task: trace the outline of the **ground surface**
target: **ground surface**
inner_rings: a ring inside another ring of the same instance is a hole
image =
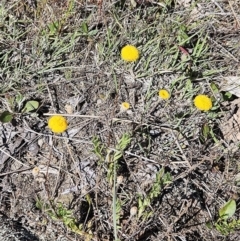
[[[239,125],[240,119],[238,94],[231,96],[227,80],[233,76],[238,80],[240,73],[240,2],[220,0],[180,0],[170,1],[135,0],[130,1],[80,0],[45,0],[39,1],[17,0],[3,1],[0,5],[0,112],[9,111],[13,116],[12,121],[0,125],[0,184],[1,240],[127,240],[131,241],[150,240],[176,241],[217,240],[239,240],[239,225],[233,225],[233,221],[240,219],[239,208],[225,225],[219,219],[219,209],[230,199],[239,203]],[[53,134],[47,126],[48,116],[55,113],[66,115],[69,125],[67,131],[61,134]],[[120,56],[120,49],[127,44],[135,45],[140,50],[140,59],[133,63],[125,63]],[[213,107],[208,113],[197,110],[192,101],[197,94],[205,94],[212,98]],[[23,107],[33,99],[40,104],[38,108],[26,113]],[[172,94],[169,100],[161,100],[158,96],[159,89],[166,89]],[[121,102],[129,102],[131,107],[128,111],[121,110]]]

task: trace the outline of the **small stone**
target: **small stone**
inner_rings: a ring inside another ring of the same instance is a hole
[[[130,215],[133,216],[135,216],[137,214],[138,208],[136,206],[132,206],[134,207],[131,207],[130,211]]]
[[[118,176],[117,179],[117,183],[118,185],[122,184],[123,180],[123,176]]]
[[[97,106],[100,106],[102,104],[102,100],[101,99],[97,99]]]
[[[67,104],[65,105],[65,109],[68,114],[72,114],[73,112],[73,107],[71,105]]]
[[[37,177],[40,171],[39,167],[34,167],[32,171],[32,173],[35,179]]]

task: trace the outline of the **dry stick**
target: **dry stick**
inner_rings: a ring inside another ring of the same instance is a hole
[[[62,116],[71,117],[75,117],[90,118],[96,118],[98,119],[104,117],[102,116],[87,115],[81,115],[67,114],[63,114],[51,113],[47,113],[43,115],[46,116]]]
[[[23,172],[33,169],[31,168],[27,168],[25,169],[21,169],[13,171],[0,174],[0,177],[3,176],[12,174],[17,173]]]
[[[51,197],[52,199],[57,188],[58,183],[60,175],[61,168],[62,162],[62,157],[61,155],[60,163],[58,167],[57,179],[55,183],[55,185],[53,189],[51,195],[52,193]]]
[[[23,163],[9,154],[3,150],[1,148],[0,150],[1,152],[8,156],[15,161],[24,166],[29,168],[29,166]]]
[[[240,27],[240,21],[239,23],[238,17],[236,13],[233,8],[232,3],[231,1],[228,1],[229,4],[233,14],[238,26],[239,29]]]
[[[172,128],[171,130],[170,130],[172,135],[175,140],[176,143],[183,157],[183,158],[190,168],[191,168],[191,165],[189,161],[183,151],[178,141],[178,140],[173,132]]]
[[[211,0],[211,2],[212,2],[219,8],[222,13],[224,13],[223,9],[221,7],[215,0]]]
[[[218,46],[223,50],[222,52],[226,51],[225,52],[226,54],[233,58],[235,62],[239,63],[239,60],[225,48],[220,44],[211,38],[212,37],[207,36],[208,39]]]
[[[65,140],[65,144],[67,148],[69,154],[73,163],[74,165],[75,163],[75,161],[70,148],[68,144],[66,138]],[[80,178],[81,176],[81,174],[78,168],[77,167],[77,171]]]
[[[190,167],[188,168],[191,168],[191,165],[188,159],[184,153],[181,146],[180,146],[179,142],[172,129],[170,128],[169,128],[171,133],[173,137],[174,138],[179,150],[180,150],[181,153],[185,163],[188,163],[186,164]],[[166,117],[170,117],[166,114],[165,113]]]
[[[65,144],[66,146],[72,161],[75,166],[75,161],[70,148],[68,144],[66,138],[65,140]],[[77,171],[77,172],[79,176],[78,178],[81,180],[81,174],[78,167],[77,169],[76,167]]]
[[[51,113],[46,113],[42,115],[47,116],[54,116],[54,115],[58,116],[73,117],[90,118],[98,119],[105,118],[105,116],[86,115],[71,114],[67,114]],[[160,126],[146,123],[143,123],[126,119],[114,118],[110,119],[114,122],[115,121],[131,123],[135,123],[141,125],[146,125],[155,127],[160,128],[164,130],[171,130],[171,128],[169,127]],[[39,134],[39,133],[32,131],[34,130],[28,130],[33,132],[38,134]],[[58,138],[60,138],[59,136]]]
[[[78,143],[91,144],[92,146],[92,143],[88,141],[83,141],[76,138],[68,138],[61,136],[56,136],[55,134],[55,138],[58,139],[65,139],[78,142]],[[25,128],[25,130],[36,134],[40,136],[44,136],[48,137],[52,135],[39,133],[31,129],[29,129]]]
[[[186,171],[180,174],[176,177],[174,178],[173,182],[175,182],[177,180],[185,178],[186,176],[197,168],[203,163],[206,161],[211,161],[205,157],[204,156],[203,160],[196,164],[192,166]],[[170,185],[171,184],[167,184],[165,187],[165,188]]]
[[[97,119],[106,118],[103,116],[87,115],[70,114],[65,114],[53,113],[46,113],[42,115],[47,116],[57,116],[72,117],[90,118]],[[113,121],[118,121],[131,123],[142,124],[143,124],[145,123],[143,123],[137,122],[125,119],[115,118],[110,119]],[[149,125],[151,124],[146,124],[144,125]]]
[[[112,118],[112,121],[118,121],[131,123],[135,122],[134,123],[145,125],[149,125],[161,128],[166,130],[171,131],[172,134],[181,153],[182,154],[185,161],[188,165],[190,168],[191,166],[191,165],[188,160],[181,147],[175,135],[174,134],[172,129],[167,127],[163,127],[155,125],[143,123],[133,121],[125,119],[116,118]],[[52,116],[56,115],[59,116],[74,117],[89,118],[93,118],[97,119],[104,118],[104,116],[85,115],[71,114],[64,114],[50,113],[46,113],[45,116]],[[156,161],[152,160],[142,157],[140,158],[156,163]],[[132,153],[128,152],[125,152],[128,154],[133,156],[140,157]],[[181,163],[183,163],[182,161]]]
[[[69,82],[83,79],[84,78],[86,77],[77,77],[79,78],[74,79],[76,78],[71,78],[67,80],[63,79],[65,80],[58,80],[57,82],[53,83],[46,83],[38,84],[37,87],[45,87],[46,85],[51,86],[63,84],[67,82]],[[12,91],[8,91],[8,93],[10,93],[15,92],[13,93],[25,91],[36,90],[36,86],[32,87],[27,87],[23,88],[15,89]],[[6,94],[7,93],[4,93],[0,94],[0,96],[5,96]]]
[[[49,96],[52,106],[54,106],[54,104],[51,94],[51,92],[47,83],[46,82],[46,86]],[[54,107],[54,109],[55,109],[55,108]]]
[[[128,151],[125,151],[125,153],[131,156],[133,156],[143,160],[148,161],[153,163],[158,164],[158,162],[154,160],[152,160],[148,158],[143,157],[136,154],[132,153]],[[115,151],[115,149],[109,148],[111,149]]]

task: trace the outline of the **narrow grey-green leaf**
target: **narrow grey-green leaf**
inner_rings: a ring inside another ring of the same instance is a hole
[[[8,111],[4,111],[0,116],[0,121],[4,123],[6,123],[10,122],[13,118],[13,114],[12,113]]]
[[[214,93],[218,93],[219,91],[219,89],[217,85],[216,85],[213,81],[210,85],[212,89],[212,90]]]
[[[219,214],[220,218],[225,220],[233,216],[236,210],[236,204],[235,200],[230,200],[219,210]]]
[[[204,124],[202,132],[205,139],[206,138],[207,138],[210,132],[210,128],[208,124]]]
[[[98,30],[96,29],[94,30],[92,30],[88,32],[89,37],[90,36],[93,36],[97,34],[98,32]]]

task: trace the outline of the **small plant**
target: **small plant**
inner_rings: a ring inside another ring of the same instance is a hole
[[[106,147],[102,143],[98,137],[94,137],[92,140],[93,145],[94,147],[93,152],[99,159],[99,160],[101,164],[104,160],[104,157],[106,153]]]
[[[12,113],[8,111],[5,111],[1,113],[0,116],[0,121],[3,123],[7,123],[12,121],[13,117],[13,113]]]
[[[114,179],[113,176],[115,172],[116,175],[116,170],[113,169],[117,169],[117,162],[122,156],[124,151],[131,141],[131,139],[130,135],[125,133],[118,142],[114,150],[109,150],[108,149],[107,154],[108,152],[106,160],[107,159],[109,163],[108,173],[107,174],[107,178],[111,186],[112,186],[113,180]]]
[[[229,200],[219,211],[219,217],[218,219],[213,225],[221,234],[226,235],[227,235],[232,232],[239,228],[240,228],[240,220],[235,220],[237,219],[228,220],[231,218],[232,218],[235,213],[236,209],[236,204],[235,200]],[[213,226],[209,223],[207,223],[208,228]]]
[[[58,21],[54,21],[48,24],[47,26],[47,30],[43,30],[42,33],[44,35],[48,34],[49,36],[53,37],[60,33],[62,28],[62,24],[61,21],[57,20]]]
[[[116,150],[114,152],[112,162],[109,167],[109,170],[108,177],[111,184],[113,180],[113,218],[114,232],[114,236],[116,241],[118,240],[117,233],[118,226],[120,216],[121,208],[121,202],[118,198],[117,200],[116,182],[117,182],[116,178],[117,172],[117,162],[122,156],[124,151],[130,143],[131,142],[131,138],[129,134],[123,134],[122,138],[119,140],[116,146]],[[113,172],[113,176],[111,175]]]
[[[118,161],[122,156],[124,151],[127,147],[131,141],[131,138],[129,134],[125,133],[119,140],[114,149],[109,149],[104,146],[96,136],[93,140],[94,148],[93,152],[98,156],[101,161],[105,161],[104,160],[108,162],[107,179],[109,183],[112,188],[113,197],[112,204],[113,218],[114,236],[116,241],[119,240],[117,236],[118,236],[117,231],[119,227],[119,222],[121,210],[121,208],[123,204],[120,199],[117,198],[116,184],[117,182],[116,178],[118,165]],[[106,157],[104,159],[104,155],[105,153]]]
[[[144,219],[148,219],[152,214],[152,212],[148,212],[145,208],[149,207],[152,201],[159,196],[164,185],[170,184],[172,179],[170,173],[164,173],[164,168],[163,168],[156,174],[156,178],[150,191],[146,197],[140,196],[139,195],[138,202],[138,218],[144,217],[142,218]]]
[[[98,30],[97,29],[91,30],[89,30],[87,23],[88,22],[83,22],[81,26],[81,31],[82,35],[81,33],[82,36],[86,36],[88,37],[96,35],[98,32]]]
[[[31,100],[25,102],[25,98],[21,93],[19,93],[15,96],[17,97],[11,97],[7,99],[8,101],[8,109],[11,111],[3,111],[0,115],[0,120],[2,123],[6,123],[11,122],[14,117],[15,114],[24,114],[34,112],[39,108],[39,102],[35,100]],[[24,101],[25,103],[23,106]]]
[[[36,111],[37,110],[39,106],[39,102],[34,100],[29,100],[31,101],[27,101],[24,107],[21,112],[24,113],[28,113],[32,111]]]
[[[94,236],[82,230],[80,224],[78,227],[76,220],[73,215],[73,211],[68,209],[65,207],[64,207],[62,203],[55,205],[57,206],[44,204],[41,200],[37,199],[36,203],[36,207],[41,210],[47,213],[47,214],[51,219],[55,221],[59,221],[63,222],[63,224],[73,232],[80,235],[84,237],[86,241],[90,241],[92,238]]]

